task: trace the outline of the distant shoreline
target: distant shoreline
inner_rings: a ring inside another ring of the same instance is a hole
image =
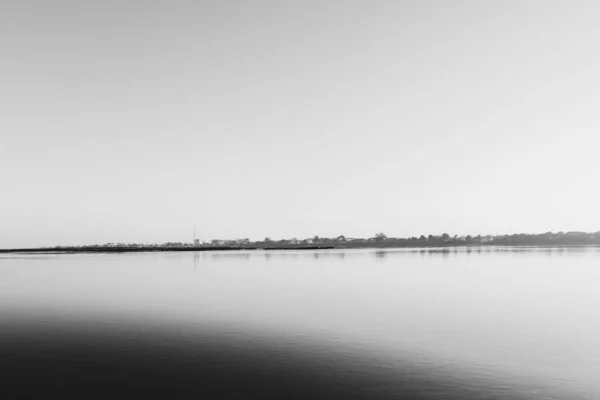
[[[288,247],[274,247],[270,248],[248,247],[235,247],[217,246],[211,247],[207,246],[199,247],[164,247],[160,246],[154,247],[105,247],[100,246],[96,247],[75,247],[33,248],[11,249],[0,249],[0,253],[122,253],[145,252],[188,252],[211,251],[224,251],[263,250],[312,250],[333,249],[337,247],[325,246],[310,246]]]
[[[34,248],[4,249],[0,249],[0,254],[15,253],[60,254],[83,253],[132,253],[155,252],[192,252],[215,251],[255,251],[262,250],[266,251],[279,250],[329,250],[336,249],[340,250],[359,249],[393,249],[397,248],[426,249],[432,250],[455,247],[470,248],[518,247],[529,248],[551,248],[600,247],[600,245],[592,244],[569,244],[535,245],[526,244],[518,245],[512,244],[508,245],[494,244],[470,245],[449,243],[445,245],[417,246],[400,246],[380,245],[370,244],[366,246],[347,245],[331,246],[309,246],[253,247],[204,246],[196,247],[191,246],[185,247],[164,247],[160,246],[152,247],[106,247],[102,246],[72,247]]]
[[[575,247],[600,247],[600,231],[591,233],[571,231],[554,233],[530,234],[460,236],[456,235],[452,237],[448,234],[403,238],[388,237],[382,233],[377,233],[373,238],[347,238],[343,235],[333,238],[327,238],[316,236],[304,240],[290,239],[253,241],[248,239],[224,240],[215,239],[210,242],[201,243],[196,238],[193,243],[172,242],[147,244],[133,243],[117,243],[95,244],[76,246],[64,246],[25,248],[0,249],[0,253],[124,253],[143,252],[181,252],[257,250],[312,250],[347,249],[415,248],[432,249],[453,247],[482,248],[511,246],[516,247],[546,248]]]

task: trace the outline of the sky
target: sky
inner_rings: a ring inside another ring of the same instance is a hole
[[[282,238],[322,236],[372,237],[377,231],[398,237],[437,234],[496,234],[528,232],[600,230],[600,161],[600,3],[593,1],[263,1],[1,0],[0,11],[0,248],[122,242],[191,241],[195,224],[198,239]]]

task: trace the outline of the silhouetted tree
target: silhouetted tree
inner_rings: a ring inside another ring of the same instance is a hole
[[[375,239],[377,242],[381,242],[385,240],[388,237],[383,233],[376,233],[375,235]]]
[[[450,239],[450,235],[447,233],[443,233],[442,235],[442,239],[446,241]]]
[[[419,241],[425,241],[428,239],[423,235],[422,234],[419,238]]]

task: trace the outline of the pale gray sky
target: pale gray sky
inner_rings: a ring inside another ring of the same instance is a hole
[[[84,1],[0,0],[0,247],[140,241],[191,240],[192,226],[196,223],[199,238],[347,236],[372,236],[378,230],[393,235],[535,232],[566,230],[600,231],[598,178],[600,174],[600,2],[590,1]]]

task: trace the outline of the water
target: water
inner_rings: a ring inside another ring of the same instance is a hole
[[[53,255],[13,254],[0,256],[0,395],[3,399],[59,396],[75,398],[168,398],[283,399],[600,399],[600,289],[600,250],[595,248],[535,249],[512,248],[452,249],[435,250],[407,249],[375,250],[280,251]]]

